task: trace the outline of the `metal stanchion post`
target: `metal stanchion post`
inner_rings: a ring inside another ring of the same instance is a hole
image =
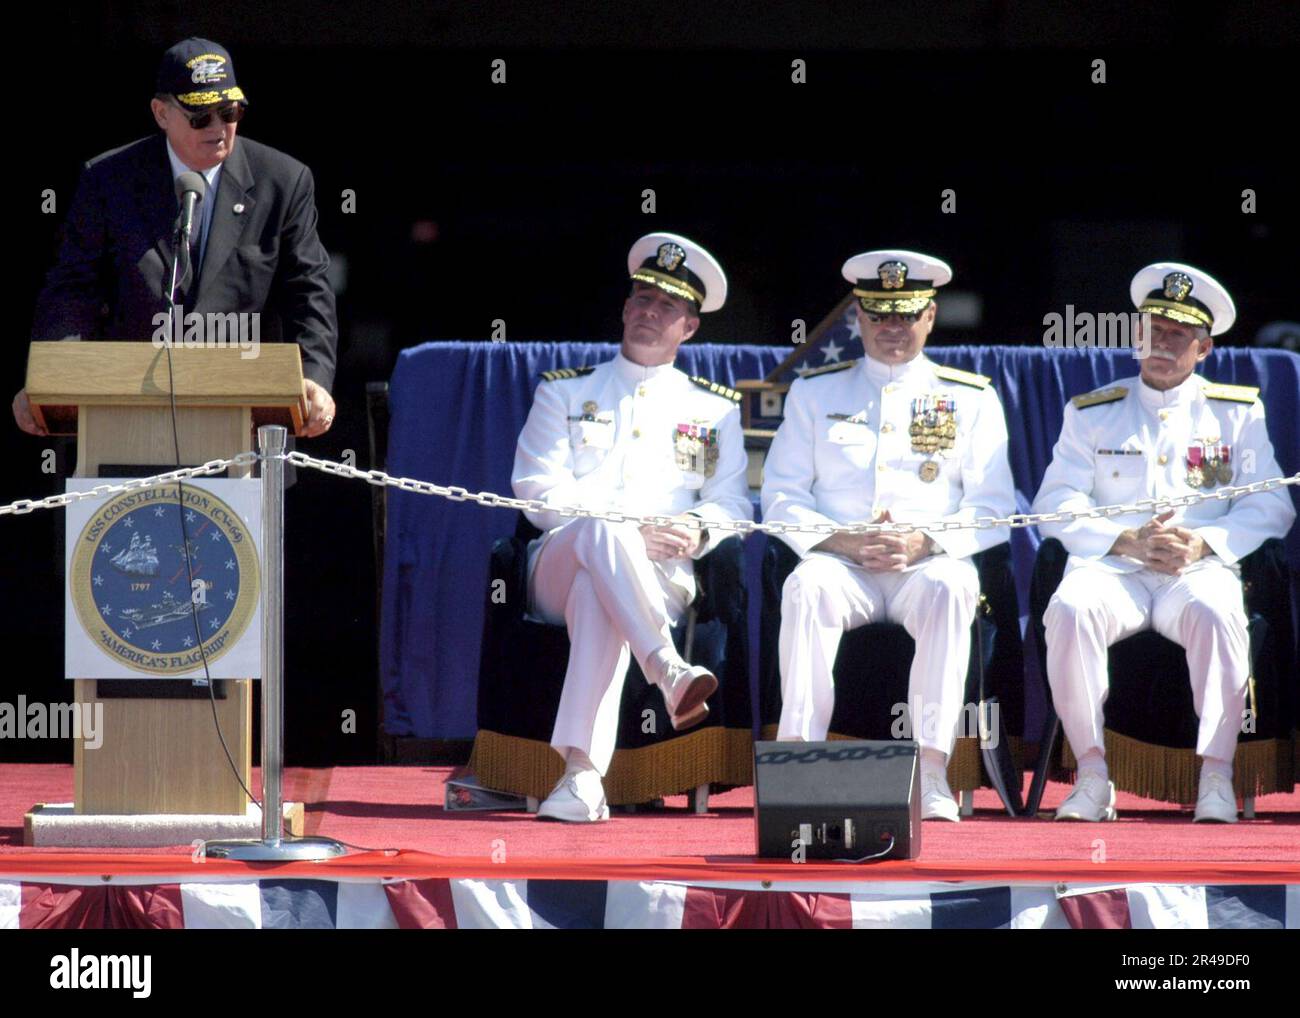
[[[284,454],[287,432],[283,426],[260,426],[257,432],[263,460],[262,548],[261,557],[263,596],[262,655],[262,840],[229,840],[204,843],[204,854],[214,857],[250,861],[323,859],[345,854],[346,849],[335,840],[323,838],[294,838],[283,834],[282,802],[283,754],[283,592]]]

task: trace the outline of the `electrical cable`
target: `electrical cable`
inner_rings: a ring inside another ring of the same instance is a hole
[[[198,616],[199,612],[195,597],[193,566],[185,517],[185,493],[183,480],[177,479],[177,505],[189,590],[188,601],[197,644],[204,671],[203,684],[207,686],[214,728],[229,766],[237,781],[249,800],[261,810],[262,805],[245,783],[224,736],[217,708],[214,683],[211,675]],[[173,261],[172,276],[164,296],[168,306],[168,333],[165,344],[169,383],[168,390],[173,436],[175,468],[182,469],[172,352],[173,339],[176,334],[176,312],[175,295],[182,257],[192,269],[190,245],[182,235],[178,218],[175,236],[176,256]]]

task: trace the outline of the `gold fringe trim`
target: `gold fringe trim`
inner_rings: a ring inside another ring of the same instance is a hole
[[[707,783],[744,787],[753,783],[753,740],[749,730],[710,727],[640,749],[616,749],[610,768],[603,782],[609,805],[637,804],[688,791]],[[548,743],[482,730],[477,734],[468,767],[484,787],[542,799],[548,796],[564,772],[563,761]]]
[[[992,787],[984,772],[978,737],[958,737],[947,768],[947,777],[950,789],[955,792],[968,791],[983,787]],[[1023,765],[1022,761],[1023,739],[1018,736],[1008,736],[1008,744],[1011,752],[1014,774],[1007,777],[1010,782],[1020,777],[1023,786]],[[777,738],[778,726],[769,724],[761,728],[761,740],[770,741]],[[859,737],[830,732],[827,741],[850,740]]]
[[[1147,798],[1186,805],[1195,803],[1199,786],[1199,761],[1193,748],[1172,748],[1151,744],[1107,730],[1104,734],[1108,771],[1117,789]],[[1300,761],[1291,738],[1242,742],[1237,745],[1234,761],[1234,788],[1239,798],[1292,791]],[[1072,773],[1078,765],[1067,741],[1063,739],[1061,753],[1062,768]]]

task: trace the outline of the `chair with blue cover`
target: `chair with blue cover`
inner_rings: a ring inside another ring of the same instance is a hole
[[[964,703],[977,706],[968,709],[948,767],[948,784],[961,798],[963,815],[972,812],[972,790],[987,785],[996,789],[1010,817],[1022,811],[1021,770],[1018,760],[1023,722],[1023,656],[1019,624],[1019,611],[1009,543],[1003,543],[971,556],[980,574],[980,600],[972,630],[972,647]],[[901,624],[882,620],[847,631],[841,641],[834,668],[836,697],[828,738],[887,739],[895,736],[896,705],[908,703],[908,675],[916,644]],[[770,537],[763,555],[763,601],[761,630],[760,710],[763,739],[776,738],[782,703],[778,650],[782,588],[800,558],[784,541]]]
[[[719,687],[708,700],[710,714],[700,726],[679,733],[672,729],[660,689],[646,682],[634,658],[623,687],[616,751],[603,785],[610,806],[647,804],[686,791],[696,812],[705,812],[709,787],[731,787],[752,784],[752,705],[748,679],[747,596],[743,576],[743,541],[729,537],[694,563],[697,595],[682,622],[673,631],[674,644],[690,663],[706,665],[719,679]],[[478,730],[469,767],[481,785],[538,800],[547,797],[564,771],[562,759],[549,745],[567,665],[570,643],[565,625],[547,624],[526,615],[527,544],[540,533],[521,515],[514,536],[498,540],[493,546],[478,688]]]
[[[1184,804],[1196,803],[1200,769],[1195,752],[1198,731],[1184,649],[1150,629],[1114,643],[1109,650],[1109,692],[1104,708],[1106,754],[1109,774],[1117,789],[1153,799]],[[1246,707],[1250,722],[1238,739],[1234,763],[1234,786],[1248,819],[1253,813],[1255,795],[1291,791],[1296,781],[1295,738],[1300,682],[1292,623],[1289,574],[1283,541],[1272,538],[1240,562],[1250,644],[1251,670]],[[1065,571],[1068,552],[1058,539],[1043,540],[1035,560],[1030,596],[1032,624],[1047,705],[1039,753],[1026,811],[1036,814],[1048,779],[1071,781],[1077,763],[1062,733],[1047,680],[1043,614]]]

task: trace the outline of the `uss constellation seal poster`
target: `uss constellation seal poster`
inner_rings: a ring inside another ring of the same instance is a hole
[[[261,480],[193,478],[71,504],[67,509],[67,575],[65,629],[65,673],[68,678],[203,678],[205,658],[212,678],[259,678],[261,673]],[[68,480],[68,491],[82,491],[119,480],[79,478]]]

